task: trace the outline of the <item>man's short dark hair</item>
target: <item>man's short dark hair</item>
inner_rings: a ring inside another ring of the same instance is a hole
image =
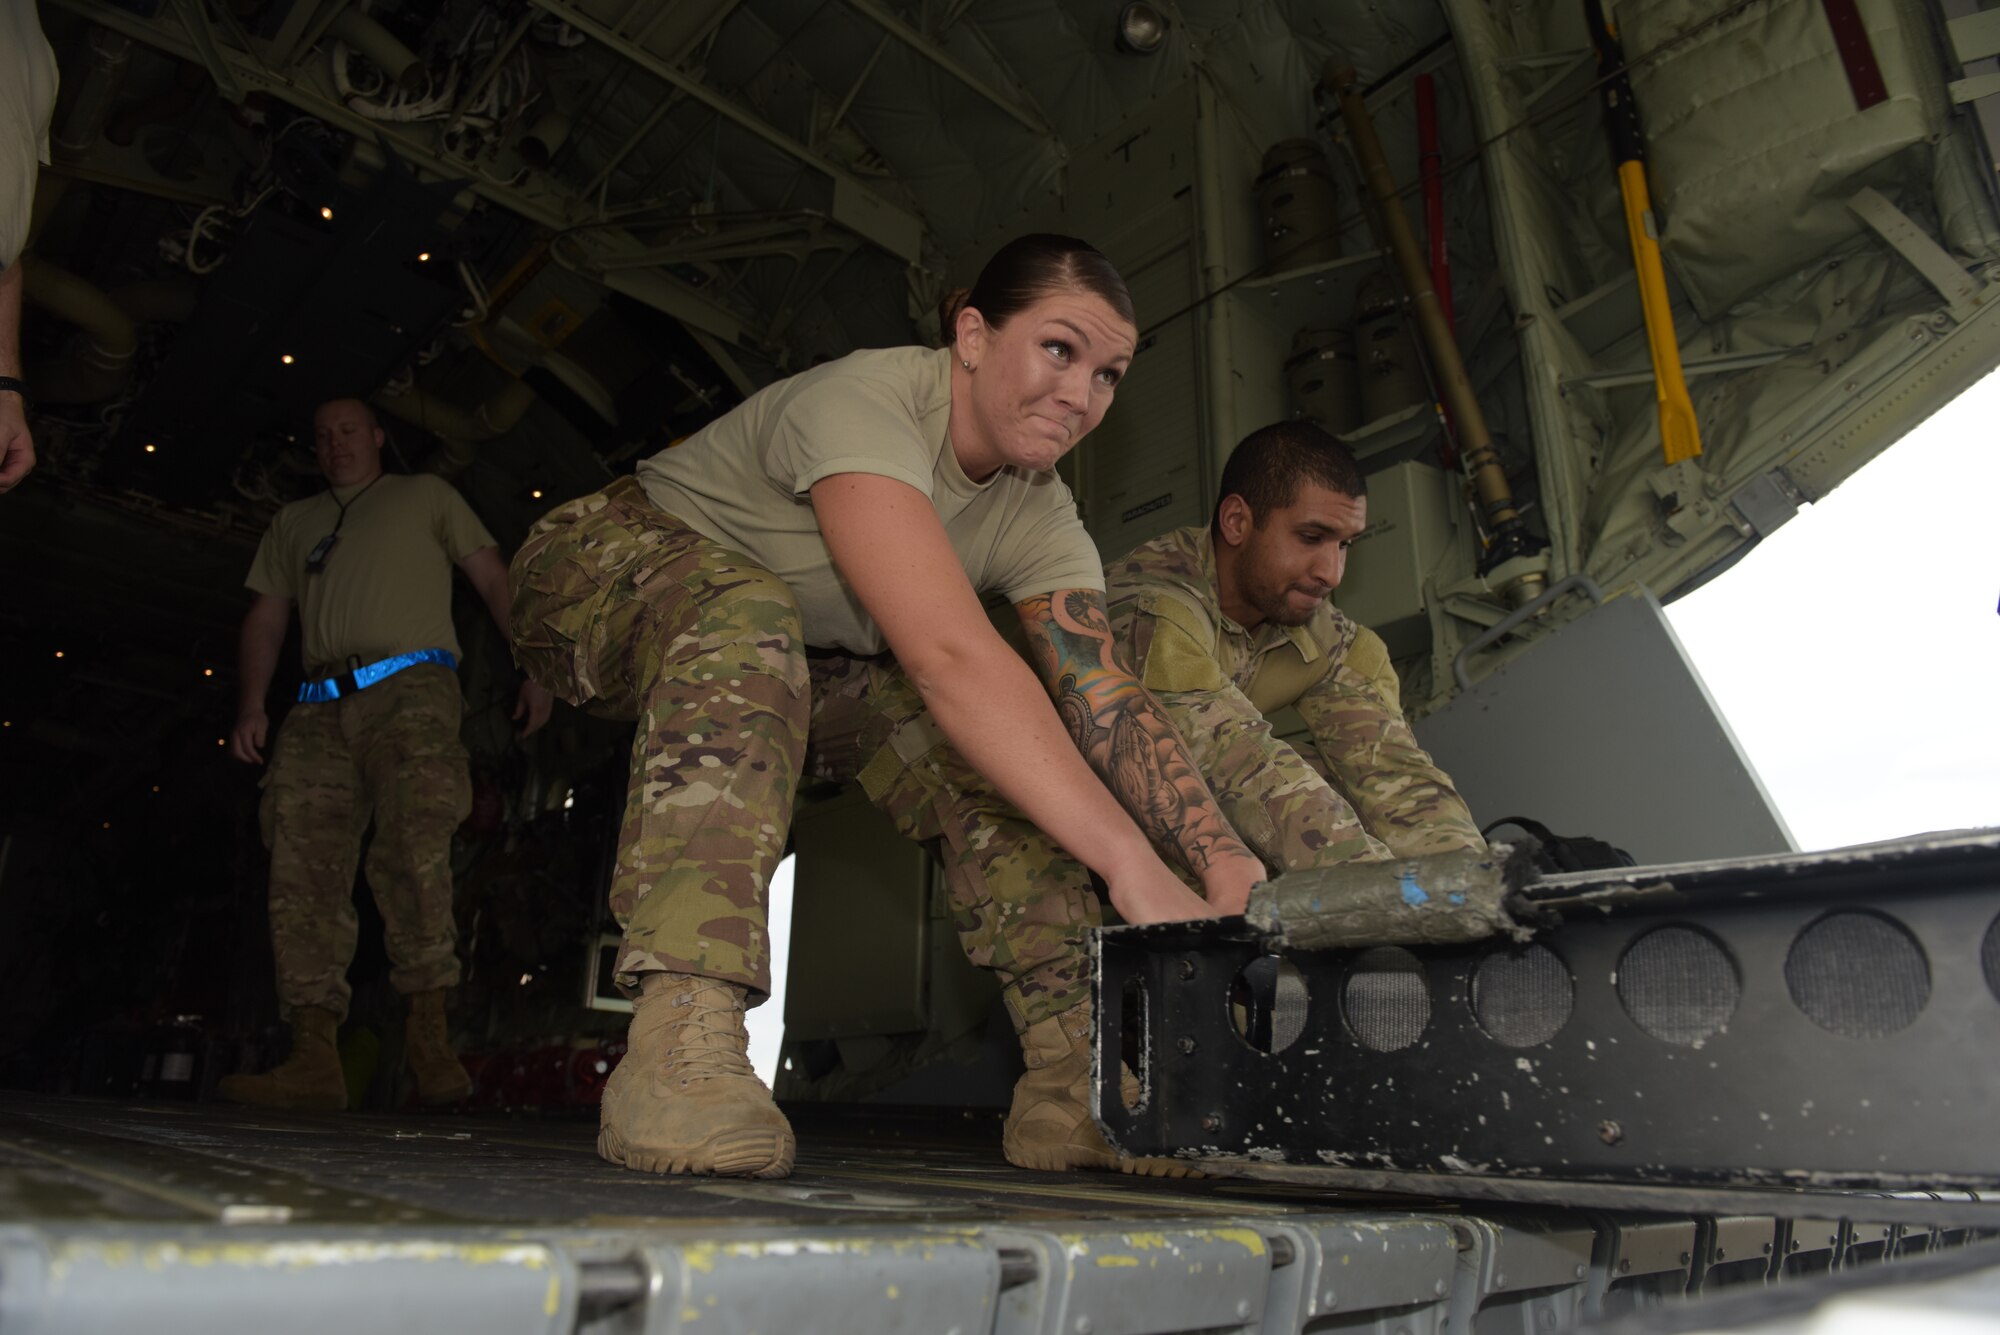
[[[1229,456],[1220,479],[1217,507],[1211,522],[1212,530],[1219,528],[1221,499],[1233,494],[1242,497],[1251,510],[1253,523],[1261,525],[1265,516],[1296,501],[1300,482],[1308,481],[1359,501],[1366,496],[1365,476],[1347,445],[1316,424],[1306,421],[1285,421],[1264,427],[1248,435]]]
[[[319,411],[328,405],[339,402],[355,402],[365,410],[371,428],[381,429],[380,416],[374,406],[366,397],[360,395],[338,394],[318,402],[313,409],[313,417],[316,418]]]

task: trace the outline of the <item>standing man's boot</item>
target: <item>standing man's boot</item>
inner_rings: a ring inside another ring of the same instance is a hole
[[[603,1093],[599,1154],[610,1162],[645,1172],[780,1178],[790,1174],[796,1152],[792,1129],[748,1061],[744,987],[696,975],[658,972],[642,975],[642,994],[636,999],[627,1053],[610,1078]]]
[[[288,1060],[264,1074],[225,1076],[216,1087],[219,1097],[230,1102],[282,1109],[324,1111],[344,1110],[347,1105],[347,1089],[335,1039],[340,1019],[331,1011],[316,1007],[301,1007],[291,1017],[292,1049]]]
[[[445,1008],[446,990],[441,988],[410,994],[404,1041],[405,1063],[413,1079],[416,1101],[425,1105],[448,1104],[465,1098],[472,1092],[473,1080],[453,1051],[449,1039]]]
[[[1114,1150],[1098,1129],[1089,1111],[1090,1046],[1094,1025],[1092,1005],[1087,1001],[1032,1025],[1020,1035],[1027,1069],[1017,1083],[1003,1132],[1003,1151],[1008,1161],[1018,1167],[1043,1171],[1112,1170],[1138,1175],[1168,1177],[1202,1177],[1190,1163],[1172,1159],[1127,1157]],[[1123,1073],[1129,1097],[1136,1097],[1136,1082],[1128,1071]]]

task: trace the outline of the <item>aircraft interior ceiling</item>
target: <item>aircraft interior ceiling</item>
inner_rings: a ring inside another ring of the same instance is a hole
[[[1702,578],[1908,428],[1914,406],[1809,459],[1806,441],[1982,304],[1941,294],[1883,228],[1921,232],[1972,290],[2000,243],[1982,108],[1954,101],[1942,15],[1918,0],[1871,0],[1858,9],[1883,93],[1863,106],[1816,4],[1632,4],[1617,18],[1640,108],[1677,332],[1707,447],[1698,474],[1664,471],[1623,220],[1582,8],[1239,1],[1130,6],[1069,0],[711,0],[668,6],[612,0],[382,5],[242,0],[224,11],[50,0],[41,7],[65,75],[36,243],[28,331],[50,479],[241,544],[316,477],[297,440],[304,407],[333,393],[363,392],[395,423],[404,464],[453,476],[506,543],[544,509],[693,428],[770,379],[855,348],[935,339],[938,302],[1005,237],[1037,226],[1085,233],[1126,269],[1140,304],[1143,379],[1069,472],[1088,524],[1108,551],[1203,514],[1223,455],[1244,430],[1302,409],[1283,381],[1309,324],[1342,324],[1401,283],[1381,260],[1341,110],[1321,86],[1332,67],[1353,67],[1407,210],[1421,222],[1420,161],[1433,154],[1460,348],[1550,581],[1578,572],[1671,595]],[[1279,255],[1258,193],[1280,148],[1310,142],[1334,183],[1310,273]],[[1443,468],[1418,489],[1450,491],[1451,451],[1434,408],[1371,439],[1371,469],[1408,459]],[[1505,609],[1476,583],[1493,535],[1479,530],[1422,555],[1439,587]],[[1429,630],[1431,694],[1449,696],[1448,653],[1495,618],[1460,601],[1473,620]],[[1439,393],[1412,340],[1398,348],[1412,406]],[[1852,206],[1864,189],[1886,200],[1871,223]],[[1420,145],[1423,97],[1435,101],[1435,136]]]

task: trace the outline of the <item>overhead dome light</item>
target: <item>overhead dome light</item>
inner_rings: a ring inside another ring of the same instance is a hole
[[[1170,24],[1164,13],[1148,0],[1130,0],[1120,13],[1116,43],[1119,49],[1136,54],[1151,54],[1163,44]]]

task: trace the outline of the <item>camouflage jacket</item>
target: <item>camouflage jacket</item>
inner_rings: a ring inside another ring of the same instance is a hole
[[[1234,827],[1268,862],[1282,870],[1347,860],[1407,856],[1484,846],[1475,823],[1451,783],[1419,745],[1400,711],[1399,684],[1381,637],[1351,621],[1328,601],[1304,626],[1288,628],[1267,623],[1248,632],[1221,612],[1211,536],[1205,526],[1170,531],[1107,565],[1107,598],[1115,635],[1133,669],[1178,727]],[[1270,715],[1295,707],[1311,735],[1314,756],[1302,755],[1271,729]]]

